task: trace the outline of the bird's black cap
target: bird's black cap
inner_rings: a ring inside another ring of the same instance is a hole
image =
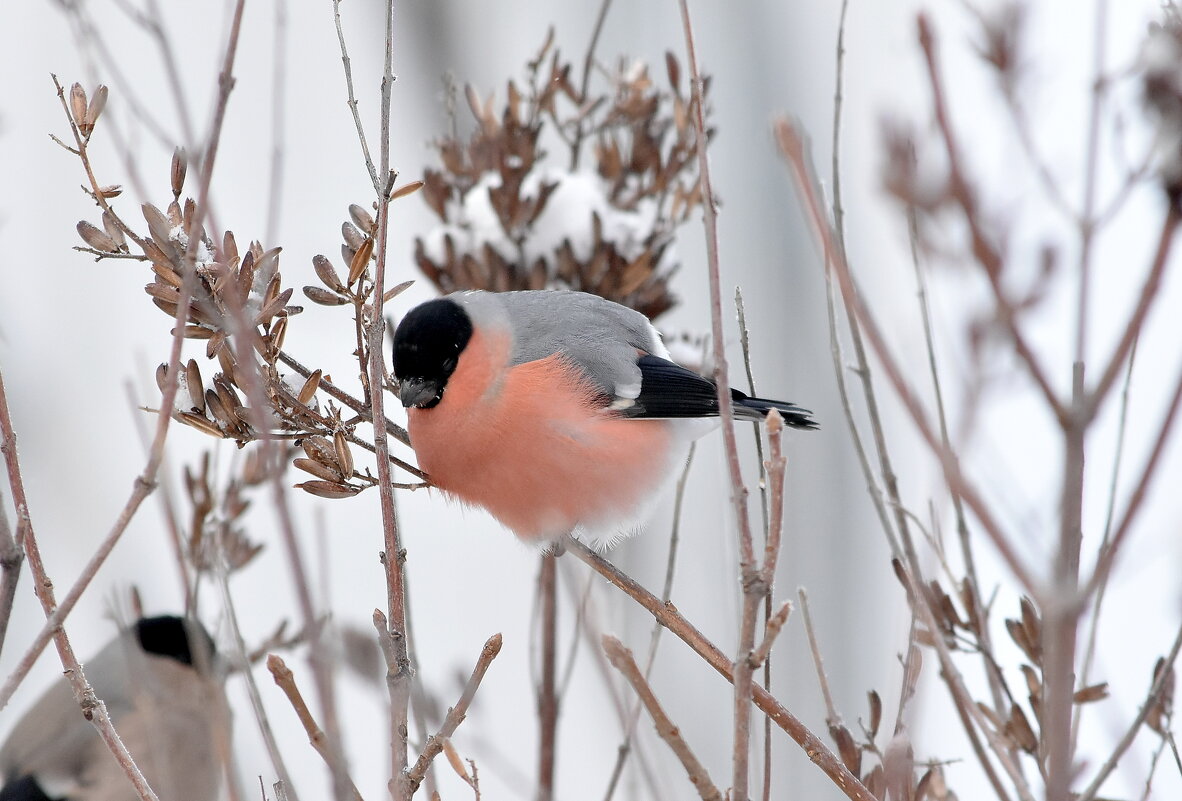
[[[176,616],[159,616],[139,619],[134,626],[139,645],[147,653],[167,657],[187,665],[193,666],[197,652],[203,655],[199,658],[207,659],[214,654],[214,644],[208,633],[196,622],[188,623],[184,618]],[[196,642],[190,639],[194,634]]]
[[[426,302],[407,313],[400,322],[394,335],[393,352],[394,373],[399,382],[404,405],[430,408],[438,403],[449,378],[456,368],[460,355],[473,335],[473,324],[465,310],[452,299],[443,298]]]

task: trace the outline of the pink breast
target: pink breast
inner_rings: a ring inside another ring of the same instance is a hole
[[[483,507],[526,540],[555,538],[582,524],[593,525],[626,517],[661,483],[668,465],[670,436],[663,421],[623,419],[594,407],[593,391],[561,357],[554,356],[501,371],[488,366],[505,363],[506,342],[477,335],[469,343],[440,403],[432,409],[410,409],[409,432],[420,464],[435,485],[467,503]]]

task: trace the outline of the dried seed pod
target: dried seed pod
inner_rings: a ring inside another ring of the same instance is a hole
[[[335,467],[307,458],[295,458],[291,464],[297,468],[305,471],[318,478],[328,482],[339,483],[343,477]]]
[[[343,431],[338,430],[334,433],[333,442],[337,462],[343,475],[347,477],[352,476],[354,469],[354,461],[350,450],[348,441]]]
[[[217,333],[205,326],[189,324],[185,326],[183,333],[183,337],[187,339],[204,340],[209,340]],[[206,357],[211,357],[208,353]]]
[[[409,288],[414,284],[414,280],[409,280],[400,283],[387,291],[383,294],[383,303],[388,302]]]
[[[157,246],[166,254],[174,249],[170,235],[173,226],[166,215],[156,207],[146,202],[141,208],[143,215],[148,224],[150,233]]]
[[[240,259],[235,237],[231,231],[227,231],[223,237],[222,250],[221,259],[229,269],[236,269],[239,265]]]
[[[85,130],[88,137],[92,131],[106,104],[108,96],[108,90],[107,86],[100,84],[96,90],[88,105],[85,116]]]
[[[204,414],[205,405],[204,401],[203,382],[197,362],[191,358],[186,365],[184,374],[186,385],[186,389],[193,403],[194,408],[198,409],[201,414]]]
[[[856,775],[860,775],[861,761],[861,752],[849,730],[842,724],[830,726],[830,735],[837,746],[839,754],[847,769]]]
[[[375,222],[373,218],[367,210],[358,204],[351,204],[348,209],[350,216],[357,227],[364,233],[368,235],[373,235],[375,228]]]
[[[107,234],[116,244],[118,251],[123,252],[127,252],[127,248],[126,239],[123,231],[114,217],[109,211],[104,211],[102,217],[103,227]]]
[[[184,222],[183,212],[180,203],[175,199],[169,203],[166,209],[166,213],[169,223],[172,228],[182,227]]]
[[[875,739],[881,722],[883,708],[881,699],[879,695],[876,691],[872,690],[868,692],[869,707],[870,712],[869,717],[869,731],[871,740]]]
[[[227,430],[232,430],[237,426],[238,422],[230,410],[228,410],[216,391],[212,389],[205,390],[205,406],[210,417],[217,421]]]
[[[421,189],[424,185],[424,181],[420,180],[415,180],[396,189],[391,193],[390,200],[393,201],[410,195]]]
[[[183,230],[186,231],[192,238],[194,225],[196,218],[196,202],[191,198],[187,198],[183,206],[182,217]],[[203,232],[198,232],[197,238],[204,239]]]
[[[84,126],[87,106],[87,98],[86,93],[80,83],[75,82],[72,86],[70,92],[70,99],[71,115],[74,121],[80,128]]]
[[[306,380],[300,390],[297,397],[299,402],[306,406],[311,402],[319,388],[320,383],[322,376],[322,371],[318,368]]]
[[[172,157],[170,175],[172,193],[178,200],[182,192],[187,172],[187,153],[183,147],[177,147],[174,152]],[[227,237],[231,236],[227,231]]]
[[[357,250],[350,264],[348,282],[348,286],[352,286],[359,281],[364,274],[368,265],[373,250],[374,242],[373,238],[367,238]]]
[[[171,266],[154,263],[153,261],[151,268],[153,273],[170,286],[174,287],[179,290],[182,286],[182,279]]]
[[[442,743],[443,749],[449,763],[455,773],[464,781],[469,785],[473,785],[473,780],[466,769],[460,756],[449,738],[443,738]]]
[[[304,438],[300,443],[306,455],[313,460],[326,464],[336,465],[336,455],[334,447],[328,439],[322,436],[315,435],[313,436]]]
[[[335,292],[342,293],[347,291],[345,286],[341,281],[329,259],[322,255],[315,255],[313,259],[314,270],[324,285]]]
[[[280,314],[276,319],[268,338],[271,348],[275,354],[282,350],[284,342],[289,319],[286,314]],[[290,288],[287,292],[292,292]]]
[[[98,190],[98,194],[105,199],[112,199],[117,197],[122,194],[123,190],[122,186],[117,184],[101,186]]]
[[[360,488],[347,485],[325,481],[313,480],[292,485],[296,488],[302,489],[312,495],[329,499],[338,499],[351,497],[360,492]]]
[[[156,369],[155,374],[155,379],[160,391],[164,393],[168,380],[168,367],[167,363],[160,363]]]
[[[1010,716],[1004,727],[1003,732],[1021,749],[1031,754],[1036,754],[1038,749],[1038,739],[1030,725],[1025,714],[1018,704],[1012,704]]]
[[[202,416],[186,412],[180,412],[175,417],[179,421],[213,437],[221,439],[225,439],[225,434],[219,427]]]
[[[145,285],[145,292],[155,299],[169,303],[175,306],[179,303],[179,294],[176,288],[170,285],[158,282]]]
[[[329,306],[337,306],[346,304],[350,301],[346,298],[322,288],[313,286],[304,286],[303,291],[308,299],[320,305]]]
[[[351,223],[347,221],[342,224],[342,236],[346,244],[354,251],[359,250],[368,236]]]
[[[271,319],[283,311],[287,303],[292,297],[294,290],[293,288],[288,288],[275,296],[262,307],[256,316],[256,324],[266,325],[270,323]]]
[[[1074,693],[1073,698],[1073,702],[1077,704],[1083,704],[1098,701],[1108,697],[1109,694],[1107,681],[1082,688]]]
[[[93,249],[105,253],[111,253],[118,252],[117,244],[111,237],[102,230],[87,221],[78,221],[76,228],[81,238]]]

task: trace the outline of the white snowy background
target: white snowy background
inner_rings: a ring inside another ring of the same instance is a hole
[[[132,140],[143,198],[101,125],[92,150],[101,181],[129,186],[116,205],[134,220],[135,202],[167,203],[170,150],[137,124],[123,92],[131,85],[179,144],[187,141],[154,44],[109,2],[88,2],[123,74],[93,68],[58,3],[4,3],[0,14],[0,361],[10,396],[33,520],[56,586],[68,587],[123,505],[144,462],[124,384],[151,405],[154,366],[166,358],[171,322],[142,294],[149,272],[137,262],[102,262],[74,252],[76,221],[96,218],[78,162],[48,139],[68,131],[49,76],[112,87],[107,113]],[[892,719],[909,619],[838,406],[827,337],[821,264],[770,131],[775,115],[792,114],[812,135],[816,161],[827,180],[839,2],[692,3],[700,62],[711,76],[716,139],[710,149],[720,213],[724,287],[744,288],[759,390],[812,408],[823,430],[790,436],[787,538],[777,597],[808,587],[837,704],[850,724],[866,714],[865,691],[877,687]],[[348,203],[369,204],[369,186],[348,110],[330,3],[289,3],[278,27],[275,0],[248,1],[233,92],[214,176],[216,220],[239,237],[281,247],[287,285],[315,284],[311,256],[336,253]],[[531,798],[536,750],[530,625],[538,557],[488,518],[419,491],[400,496],[420,678],[448,706],[488,635],[502,631],[506,641],[454,743],[463,755],[477,758],[486,798]],[[896,348],[921,370],[923,354],[904,216],[882,190],[882,120],[914,120],[923,135],[930,113],[915,25],[916,3],[851,1],[842,154],[850,257]],[[599,3],[411,1],[396,5],[393,164],[408,181],[434,161],[428,142],[446,130],[442,74],[500,94],[555,25],[559,48],[580,63]],[[1154,659],[1166,650],[1179,621],[1178,448],[1172,445],[1106,604],[1097,676],[1111,681],[1112,698],[1089,710],[1085,751],[1097,764],[1143,698]],[[1033,275],[1042,241],[1066,238],[1070,226],[1049,207],[1016,150],[990,75],[972,52],[974,23],[961,4],[931,3],[956,124],[971,145],[966,155],[986,190],[987,214],[1009,226],[1015,269]],[[995,383],[963,458],[1031,558],[1055,547],[1060,445],[1016,365],[999,363],[1014,379]],[[1031,3],[1024,46],[1027,100],[1036,141],[1073,202],[1079,202],[1093,35],[1091,2]],[[736,644],[737,563],[718,434],[704,439],[691,476],[674,598],[681,611],[727,650]],[[324,606],[337,622],[369,631],[371,610],[385,603],[377,493],[332,503],[292,492],[300,538]],[[69,622],[68,630],[83,659],[112,635],[105,613],[134,583],[152,613],[178,610],[181,599],[157,501],[150,498]],[[596,660],[581,643],[561,711],[557,799],[599,798],[616,754],[620,730]],[[666,633],[652,683],[719,785],[730,784],[731,692],[718,676]],[[1147,189],[1099,244],[1091,358],[1098,363],[1116,339],[1160,224],[1159,200]],[[1141,463],[1180,363],[1179,284],[1170,274],[1137,356],[1126,477]],[[207,129],[231,3],[164,3],[194,129]],[[231,584],[248,641],[260,641],[282,617],[299,620],[286,562],[262,497],[249,531],[267,550]],[[366,799],[383,798],[388,770],[384,689],[341,675],[343,719],[351,772]],[[613,6],[598,48],[599,59],[642,58],[662,77],[664,51],[685,49],[675,3]],[[946,385],[956,405],[967,369],[962,323],[984,296],[967,266],[940,262],[934,268],[933,301]],[[308,304],[289,332],[286,348],[344,381],[351,374],[349,313]],[[361,107],[375,149],[381,50],[381,3],[351,0],[342,5]],[[824,712],[800,622],[793,618],[781,640],[774,677],[775,693],[817,732],[824,732]],[[676,248],[683,265],[673,286],[684,302],[662,322],[679,331],[708,329],[703,237],[697,222],[683,227]],[[303,798],[324,797],[327,776],[282,696],[260,669],[264,699]],[[910,708],[909,728],[924,759],[969,757],[942,687],[932,683]],[[891,405],[886,418],[904,495],[922,517],[940,482],[904,417]],[[775,798],[839,798],[839,794],[786,736],[774,731]],[[1099,537],[1115,437],[1115,403],[1089,444],[1085,538]],[[1105,36],[1112,70],[1133,65],[1155,2],[1111,2]],[[1034,336],[1058,388],[1069,385],[1071,316],[1067,303],[1050,303],[1035,316]],[[626,542],[610,556],[649,587],[660,587],[670,509],[666,503],[647,536]],[[281,207],[270,220],[268,200],[272,146],[272,53],[277,35],[286,36]],[[411,242],[436,222],[414,197],[394,205],[391,259],[394,280],[416,278]],[[246,798],[274,779],[237,679],[236,745]],[[598,622],[643,652],[651,623],[604,586],[593,594]],[[25,578],[0,663],[6,676],[43,619]],[[1121,798],[1139,795],[1152,740],[1144,735],[1104,795]],[[49,651],[0,719],[0,735],[61,669]],[[564,558],[560,653],[565,665],[584,568]],[[178,470],[213,441],[177,425],[170,435],[169,479],[178,500]],[[650,737],[646,748],[667,799],[691,792],[680,769]],[[991,797],[969,758],[946,766],[950,784],[965,800]],[[1000,612],[1017,611],[1011,582],[984,547],[985,574],[1002,583]],[[1156,798],[1179,797],[1182,781],[1167,763],[1156,780]],[[431,295],[422,281],[393,304],[396,315]],[[468,791],[442,766],[444,799],[465,798]],[[616,798],[649,798],[647,787],[632,777]],[[738,378],[738,332],[728,314],[733,377]],[[308,691],[311,677],[301,654],[287,657]],[[223,470],[235,456],[232,443],[216,449]],[[1101,174],[1101,192],[1113,191],[1116,175]]]

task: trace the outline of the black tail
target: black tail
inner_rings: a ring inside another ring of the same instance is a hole
[[[762,420],[773,409],[779,411],[783,418],[786,425],[793,428],[804,430],[816,430],[820,427],[811,417],[812,412],[789,402],[780,401],[749,397],[737,390],[732,389],[732,397],[734,404],[734,415],[736,419],[745,420]]]
[[[694,418],[718,416],[719,410],[716,386],[714,382],[693,371],[669,361],[652,355],[643,355],[637,363],[642,375],[641,390],[633,405],[621,412],[628,416],[642,418]],[[788,402],[749,397],[740,391],[732,389],[731,394],[734,406],[734,418],[742,420],[761,420],[773,409],[778,409],[789,427],[811,431],[820,427],[810,418],[811,412]]]

